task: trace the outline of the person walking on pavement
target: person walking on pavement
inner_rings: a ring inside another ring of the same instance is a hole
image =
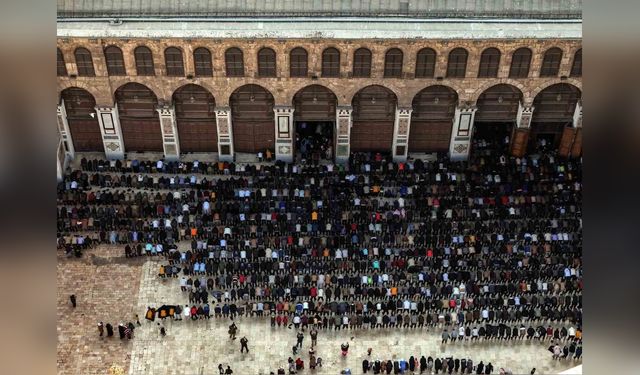
[[[246,336],[243,336],[240,341],[241,345],[241,353],[243,353],[243,350],[246,349],[247,353],[249,352],[248,343],[248,338],[247,340]]]
[[[76,308],[76,298],[75,294],[73,294],[69,296],[71,303],[72,304],[73,308]]]
[[[234,340],[236,339],[237,327],[234,321],[229,327],[229,332],[230,338]]]
[[[318,333],[316,329],[314,328],[313,328],[310,333],[311,338],[312,342],[312,347],[315,347],[317,344],[317,337]]]
[[[104,327],[103,322],[99,322],[98,325],[99,336],[102,337],[103,337],[104,331]]]

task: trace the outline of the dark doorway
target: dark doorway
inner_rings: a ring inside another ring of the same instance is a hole
[[[333,160],[334,122],[326,121],[296,121],[296,152],[302,162],[318,164],[320,160]]]
[[[534,108],[531,127],[531,133],[529,139],[529,149],[532,152],[542,152],[550,150],[556,150],[559,148],[565,127],[572,126],[575,109],[578,102],[581,96],[580,90],[571,84],[559,83],[548,87],[541,91],[535,98],[533,104]]]
[[[335,144],[334,139],[335,135],[333,130],[335,125],[337,99],[334,93],[326,87],[319,85],[310,85],[297,92],[293,98],[295,127],[296,131],[296,141],[295,146],[297,156],[306,162],[313,162],[318,163],[321,159],[332,160]]]
[[[479,155],[477,156],[495,154],[508,153],[514,124],[507,122],[476,122],[474,126],[473,135],[472,153]]]
[[[472,152],[483,154],[508,154],[510,151],[510,143],[513,137],[513,132],[517,119],[519,107],[523,96],[520,90],[513,86],[505,84],[498,84],[487,89],[480,95],[476,103],[477,109],[474,121]]]

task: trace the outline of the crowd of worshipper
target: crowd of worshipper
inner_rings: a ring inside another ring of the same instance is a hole
[[[417,159],[394,163],[390,157],[377,153],[352,155],[347,166],[329,164],[299,165],[278,161],[267,165],[256,164],[119,160],[81,160],[81,170],[72,170],[58,186],[58,238],[87,231],[91,243],[124,244],[126,256],[159,255],[165,260],[158,273],[159,278],[180,278],[179,286],[191,305],[181,309],[200,317],[226,317],[238,313],[270,317],[272,325],[303,327],[311,325],[323,329],[444,327],[473,339],[476,325],[478,337],[498,338],[521,337],[522,323],[526,323],[526,336],[541,338],[540,328],[553,324],[560,330],[580,329],[582,322],[582,160],[566,160],[550,152],[518,158],[496,153],[482,153],[467,162],[455,162],[443,157],[432,163]],[[190,250],[178,250],[179,241],[191,241]]]
[[[424,355],[419,358],[413,355],[407,360],[403,358],[399,359],[379,360],[381,359],[372,360],[365,358],[362,362],[362,373],[366,374],[370,373],[377,374],[433,374],[446,373],[450,374],[454,373],[459,374],[492,374],[494,370],[493,365],[489,361],[486,365],[482,360],[474,366],[474,362],[469,358],[439,357],[434,358],[430,356],[427,359]]]

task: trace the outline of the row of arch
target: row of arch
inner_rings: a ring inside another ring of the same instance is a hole
[[[449,86],[435,85],[424,88],[414,96],[408,148],[410,152],[446,151],[449,146],[453,121],[459,95]],[[393,91],[381,85],[372,85],[359,90],[352,100],[351,151],[391,150],[398,98]],[[249,84],[236,89],[230,97],[235,152],[254,152],[275,146],[274,115],[274,98],[270,91],[259,85]],[[126,151],[163,151],[159,118],[157,111],[158,99],[152,90],[139,83],[127,83],[116,90],[115,97]],[[216,100],[208,90],[199,85],[188,84],[176,90],[172,96],[182,152],[217,152]],[[94,115],[96,102],[90,92],[72,86],[61,93],[74,146],[77,151],[103,151],[102,138],[98,122]],[[533,123],[570,123],[581,94],[579,89],[570,84],[560,83],[548,87],[535,96]],[[484,91],[477,100],[476,122],[515,122],[523,94],[517,87],[506,84],[498,84]],[[298,91],[293,98],[294,121],[334,121],[338,101],[334,92],[322,85],[310,85]]]
[[[529,48],[523,47],[513,51],[509,74],[509,78],[525,78],[529,76],[532,57],[532,52]],[[481,52],[478,74],[479,78],[497,77],[502,53],[498,48],[490,47]],[[414,76],[418,78],[434,78],[436,63],[436,51],[431,48],[424,48],[417,52]],[[455,48],[448,53],[446,74],[447,78],[461,78],[466,76],[468,53],[465,48]],[[384,67],[384,78],[403,78],[404,52],[398,48],[391,48],[385,52]],[[326,77],[341,77],[340,51],[333,46],[322,51],[321,76]],[[136,74],[140,76],[151,76],[156,75],[152,51],[147,46],[138,46],[134,51]],[[243,51],[235,46],[225,51],[225,61],[226,77],[241,77],[245,75],[244,56]],[[302,46],[290,50],[289,77],[307,77],[309,73],[308,60],[308,52]],[[277,77],[276,52],[268,47],[262,47],[257,54],[258,77]],[[109,76],[127,75],[123,54],[119,47],[111,45],[103,49]],[[182,50],[176,47],[169,47],[164,50],[166,76],[185,76],[184,60]],[[540,77],[553,77],[558,76],[563,53],[560,48],[554,47],[545,51],[540,69]],[[363,47],[354,51],[353,65],[351,73],[353,77],[371,77],[372,51]],[[212,54],[206,47],[199,47],[193,51],[194,71],[196,77],[213,76]],[[96,76],[90,51],[82,46],[73,51],[79,76]],[[582,48],[574,53],[570,76],[582,76]],[[58,76],[67,76],[65,60],[62,52],[58,48]]]

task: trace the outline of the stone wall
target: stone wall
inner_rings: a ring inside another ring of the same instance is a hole
[[[421,90],[434,84],[450,86],[458,93],[460,102],[472,105],[484,90],[498,83],[507,83],[518,87],[523,93],[524,105],[530,105],[538,92],[551,85],[562,82],[571,83],[582,90],[582,81],[581,77],[561,78],[569,75],[575,52],[581,48],[581,40],[554,39],[534,40],[397,40],[321,40],[231,39],[217,40],[183,39],[112,39],[58,38],[57,44],[63,53],[69,75],[77,74],[73,52],[81,45],[92,52],[96,77],[58,77],[58,93],[69,87],[82,87],[94,95],[97,105],[110,106],[114,105],[114,92],[122,85],[129,82],[139,82],[154,91],[160,102],[170,102],[172,94],[177,88],[189,83],[201,85],[212,93],[218,106],[228,106],[230,94],[240,86],[251,83],[263,86],[273,94],[276,105],[291,105],[293,97],[297,91],[311,84],[320,84],[332,90],[338,98],[339,105],[350,105],[353,97],[360,89],[373,84],[385,86],[397,94],[399,107],[410,107],[414,96]],[[199,47],[206,47],[211,51],[214,71],[213,77],[203,78],[167,77],[164,62],[164,50],[171,46],[182,49],[186,76],[194,73],[193,62],[193,50]],[[508,79],[512,52],[521,47],[530,48],[533,53],[529,77],[521,79]],[[425,47],[433,48],[437,53],[435,76],[444,78],[414,78],[416,52]],[[477,78],[481,52],[488,47],[498,48],[502,53],[498,78]],[[445,78],[448,52],[457,47],[465,48],[469,54],[465,78]],[[332,46],[341,50],[341,78],[321,78],[321,55],[323,50]],[[353,63],[353,52],[362,46],[372,50],[372,78],[349,78]],[[270,47],[277,52],[277,78],[257,78],[257,51],[263,47]],[[538,78],[544,52],[551,47],[560,47],[564,52],[558,77]],[[224,52],[228,47],[239,47],[244,53],[245,77],[225,77]],[[108,76],[103,49],[111,44],[122,48],[127,76]],[[289,51],[300,46],[308,51],[309,77],[289,78]],[[383,78],[385,52],[391,48],[400,48],[404,54],[403,78]],[[156,76],[137,76],[133,51],[139,45],[146,45],[153,53]]]

